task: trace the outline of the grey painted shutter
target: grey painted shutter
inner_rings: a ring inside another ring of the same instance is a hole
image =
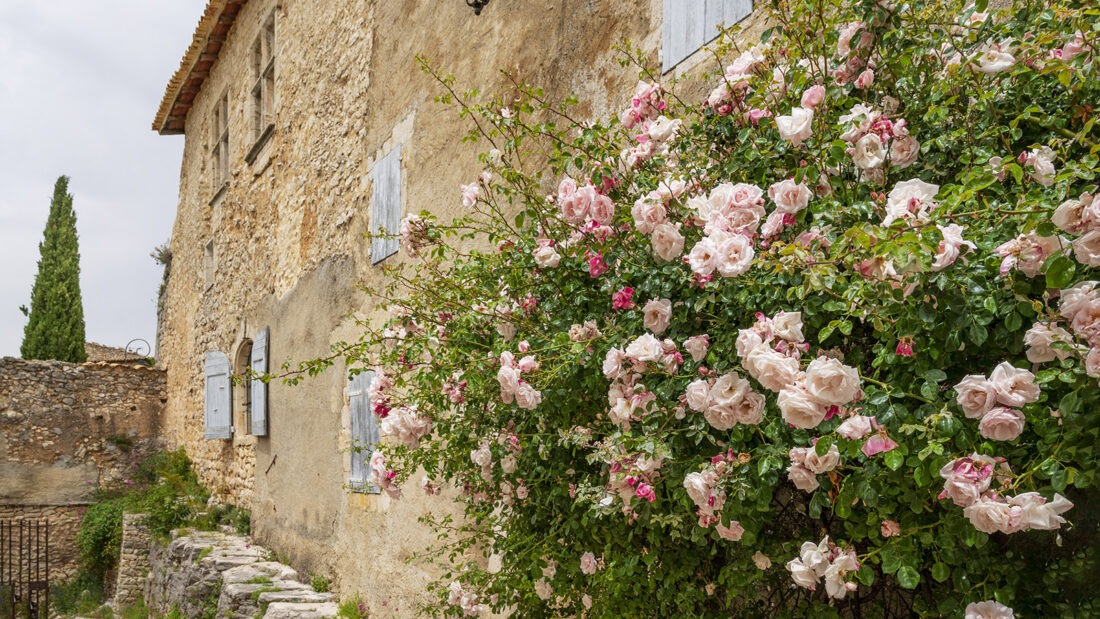
[[[371,410],[368,391],[375,375],[374,371],[365,371],[351,378],[348,389],[350,406],[351,464],[349,484],[355,490],[373,493],[379,492],[378,488],[368,482],[369,474],[369,461],[379,437],[377,418]]]
[[[257,436],[267,436],[267,407],[268,383],[262,380],[253,379],[250,386],[251,392],[251,434]],[[268,372],[269,328],[265,327],[253,338],[253,346],[251,354],[250,366],[254,372],[263,373]]]
[[[663,0],[663,50],[662,71],[667,72],[717,36],[718,25],[730,25],[739,21],[752,13],[752,0]]]
[[[376,163],[371,173],[373,188],[371,229],[372,233],[394,235],[398,234],[402,215],[401,200],[401,161],[400,156],[401,148],[398,146]],[[399,241],[396,237],[390,238],[373,238],[371,242],[371,263],[375,264],[398,251]]]
[[[205,354],[204,364],[205,378],[205,427],[204,438],[209,439],[223,439],[232,438],[233,431],[232,422],[231,369],[228,357],[223,352],[211,351]]]

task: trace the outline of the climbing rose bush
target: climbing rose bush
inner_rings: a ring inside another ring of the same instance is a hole
[[[945,2],[826,2],[761,5],[770,26],[754,44],[731,32],[718,43],[703,87],[664,83],[629,46],[623,53],[643,69],[636,91],[621,93],[622,113],[611,119],[583,120],[570,100],[559,105],[517,79],[506,100],[456,92],[453,79],[430,69],[485,147],[484,172],[454,192],[467,214],[443,223],[426,212],[406,218],[400,231],[408,262],[392,272],[391,321],[341,350],[353,371],[377,370],[371,393],[384,441],[370,462],[375,484],[394,497],[451,484],[465,506],[464,521],[440,520],[438,554],[447,567],[434,614],[475,617],[491,610],[523,616],[1054,616],[1097,613],[1097,451],[1100,440],[1100,194],[1097,187],[1100,11],[1085,1],[1023,2],[999,8]]]

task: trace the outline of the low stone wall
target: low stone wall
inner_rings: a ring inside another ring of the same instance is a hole
[[[79,554],[76,544],[76,537],[84,511],[83,506],[17,506],[0,504],[0,520],[48,521],[49,525],[49,568],[51,580],[56,582],[69,579],[75,575],[79,559]],[[6,558],[7,549],[0,549],[0,558]]]
[[[44,519],[50,522],[50,556],[51,580],[64,580],[74,575],[79,563],[75,540],[83,510],[97,489],[124,483],[141,457],[161,447],[160,422],[166,396],[165,372],[141,366],[103,363],[74,364],[56,361],[33,361],[0,357],[0,518]]]
[[[297,572],[293,568],[271,560],[272,552],[252,544],[248,538],[214,532],[194,532],[176,538],[166,546],[154,544],[149,555],[150,569],[145,583],[144,596],[147,607],[164,615],[174,608],[184,617],[209,616],[213,610],[218,618],[247,619],[307,619],[336,616],[337,606],[333,594],[316,592],[307,584],[300,582]]]
[[[151,567],[149,557],[151,541],[148,525],[148,516],[144,514],[124,514],[121,546],[114,598],[115,607],[132,606],[144,593],[145,582]]]

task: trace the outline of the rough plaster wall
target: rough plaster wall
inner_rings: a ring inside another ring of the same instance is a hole
[[[96,489],[125,479],[136,463],[136,457],[160,447],[159,431],[161,414],[166,396],[164,372],[143,367],[97,363],[80,364],[1,358],[0,363],[0,518],[46,519],[50,521],[51,573],[63,579],[74,574],[77,564],[75,537],[84,506]]]
[[[171,443],[186,446],[207,485],[224,501],[252,507],[256,539],[287,555],[300,570],[328,574],[343,594],[361,593],[375,616],[408,616],[424,599],[424,586],[435,572],[411,557],[431,544],[431,533],[415,521],[425,511],[457,511],[447,499],[422,496],[414,479],[402,501],[345,491],[349,462],[343,367],[292,388],[273,382],[270,386],[270,436],[258,439],[237,434],[231,442],[202,440],[203,388],[202,357],[205,350],[221,350],[235,360],[237,345],[267,324],[271,327],[270,365],[324,355],[332,343],[357,338],[356,318],[377,322],[385,316],[377,297],[357,291],[381,289],[383,272],[369,262],[370,171],[374,161],[401,143],[404,211],[431,210],[445,221],[461,210],[458,186],[477,177],[477,146],[460,142],[468,128],[453,108],[433,103],[441,88],[415,66],[414,55],[425,54],[440,70],[457,76],[459,90],[509,91],[501,68],[543,88],[551,101],[575,93],[581,102],[579,117],[616,114],[632,93],[637,71],[619,66],[613,46],[626,38],[649,50],[655,63],[660,39],[661,0],[625,3],[605,0],[560,0],[542,3],[497,0],[478,18],[459,0],[282,0],[277,10],[276,132],[253,165],[243,159],[252,147],[249,108],[251,47],[260,25],[275,6],[274,0],[254,0],[245,6],[188,118],[178,213],[172,239],[173,260],[158,355],[170,374],[166,433]],[[230,96],[230,180],[227,192],[213,204],[209,154],[212,111],[224,92]],[[203,276],[203,247],[213,237],[218,258],[216,282],[208,289]],[[722,68],[701,53],[676,70],[690,74]],[[699,101],[713,84],[688,78],[682,86]]]

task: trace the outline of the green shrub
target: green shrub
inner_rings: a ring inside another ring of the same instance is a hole
[[[101,579],[116,566],[120,552],[122,517],[124,506],[121,499],[112,499],[91,505],[85,514],[77,535],[77,541],[84,567],[89,573]]]
[[[329,591],[330,585],[330,580],[325,576],[317,574],[313,574],[311,577],[311,586],[315,592],[321,593]]]
[[[73,579],[50,585],[50,600],[53,611],[62,615],[87,615],[103,604],[106,598],[102,577],[82,569]]]

